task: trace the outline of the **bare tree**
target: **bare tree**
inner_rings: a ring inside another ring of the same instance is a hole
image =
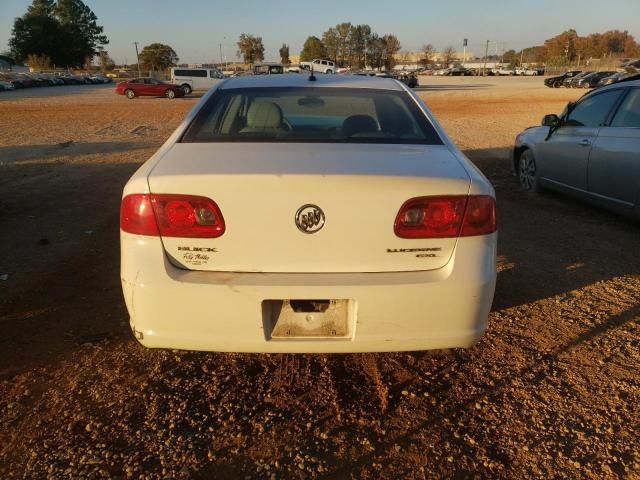
[[[443,50],[441,54],[441,58],[442,62],[445,67],[449,67],[451,63],[455,60],[456,56],[456,51],[454,47],[452,46],[448,46]]]
[[[104,72],[111,70],[115,67],[115,63],[106,50],[102,49],[99,49],[98,54],[98,65],[101,71]]]
[[[420,62],[425,66],[431,65],[433,61],[434,56],[436,52],[434,46],[428,42],[427,44],[423,45],[421,49],[421,58]]]

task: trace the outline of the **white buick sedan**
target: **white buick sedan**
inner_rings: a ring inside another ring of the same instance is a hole
[[[410,89],[394,79],[353,76],[276,75],[229,78],[208,92],[158,152],[143,165],[125,185],[121,207],[121,279],[132,330],[139,341],[147,347],[244,352],[356,352],[436,349],[473,346],[484,332],[495,289],[497,241],[495,195],[489,182],[452,143],[424,104]]]

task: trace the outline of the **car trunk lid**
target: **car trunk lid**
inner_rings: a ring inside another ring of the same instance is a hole
[[[394,222],[400,208],[409,198],[437,195],[466,195],[469,189],[470,177],[447,146],[356,144],[292,144],[260,143],[178,143],[169,150],[151,172],[148,179],[151,192],[205,196],[217,203],[225,220],[226,230],[219,238],[189,238],[163,237],[165,251],[175,265],[192,270],[248,272],[382,272],[431,270],[444,266],[450,258],[456,243],[456,238],[422,239],[399,238],[394,232]]]

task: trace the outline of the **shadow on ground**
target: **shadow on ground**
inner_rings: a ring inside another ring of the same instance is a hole
[[[55,144],[29,145],[19,146],[0,146],[0,165],[16,162],[39,160],[45,161],[50,158],[63,157],[75,157],[89,155],[107,155],[113,153],[130,151],[154,147],[155,144],[145,142],[125,141],[93,142],[79,142],[69,141]]]

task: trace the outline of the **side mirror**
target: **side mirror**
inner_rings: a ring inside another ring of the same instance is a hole
[[[548,114],[543,117],[541,124],[546,127],[557,127],[559,124],[559,117],[555,114]]]

